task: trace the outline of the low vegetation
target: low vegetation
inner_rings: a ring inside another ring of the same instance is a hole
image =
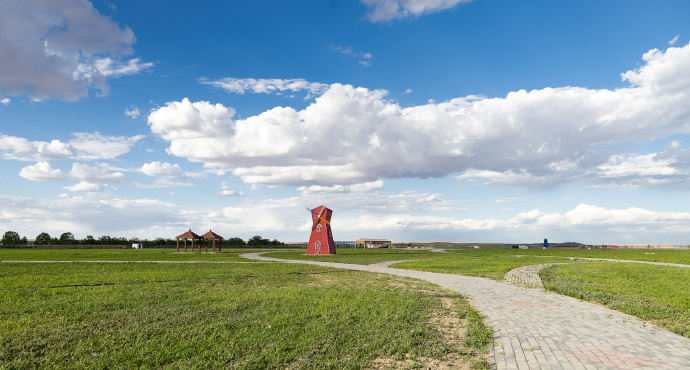
[[[42,249],[0,249],[0,261],[206,261],[229,262],[247,262],[247,260],[239,257],[240,254],[256,250],[250,249],[232,249],[224,248],[221,253],[199,253],[196,245],[193,253],[189,247],[187,253],[182,252],[178,253],[173,249],[94,249],[60,249],[56,250]],[[205,252],[205,245],[200,249]]]
[[[486,367],[486,348],[491,332],[463,298],[433,285],[415,280],[360,272],[299,265],[268,263],[193,264],[121,263],[21,263],[3,262],[0,278],[0,366],[8,368],[56,367],[61,368],[127,368],[150,367],[185,368],[369,368],[386,361],[404,361],[415,368],[438,364]],[[447,342],[443,329],[432,323],[434,316],[460,320],[460,327],[450,331],[455,339]],[[118,251],[159,259],[158,255],[135,254],[143,251]],[[444,306],[444,298],[452,301],[449,307]],[[5,262],[8,251],[2,251]],[[72,255],[73,260],[85,257]],[[89,257],[107,257],[96,254]]]
[[[503,280],[506,273],[515,268],[527,265],[548,263],[563,262],[563,259],[555,258],[548,256],[525,256],[519,257],[512,255],[504,255],[491,252],[488,253],[477,252],[473,253],[448,253],[442,256],[428,260],[417,260],[393,265],[393,267],[440,273],[447,273],[489,278],[496,280]]]
[[[632,315],[683,336],[690,337],[690,268],[686,268],[625,263],[581,263],[583,264],[556,265],[541,270],[540,275],[547,289],[554,292],[587,301],[598,303],[615,310]]]
[[[502,249],[462,249],[448,250],[449,252],[464,255],[472,255],[476,253],[482,254],[486,253],[494,255],[513,255],[536,256],[548,256],[565,258],[569,257],[584,258],[596,258],[630,260],[684,264],[690,264],[690,250],[686,249],[609,249],[605,250],[599,249],[512,249]]]
[[[392,267],[434,272],[483,277],[502,280],[505,274],[512,269],[526,265],[569,261],[571,260],[551,256],[546,253],[539,255],[515,256],[524,250],[500,249],[476,249],[465,248],[461,249],[450,249],[445,253],[431,252],[431,250],[405,249],[370,249],[366,250],[338,249],[336,255],[310,256],[306,255],[304,250],[285,252],[266,253],[265,256],[277,258],[303,260],[312,260],[359,264],[373,264],[388,261],[412,261],[395,264]]]
[[[327,262],[334,262],[366,265],[389,261],[432,258],[436,254],[426,250],[388,249],[349,249],[337,249],[337,255],[306,255],[306,249],[293,250],[284,252],[280,251],[273,253],[264,254],[265,257],[269,257],[296,260],[315,260]]]
[[[130,368],[134,367],[335,368],[489,367],[486,356],[492,332],[462,296],[416,280],[315,266],[251,262],[238,256],[254,249],[224,249],[222,253],[178,253],[168,250],[76,250],[0,250],[0,356],[0,367],[15,368],[58,367]],[[690,269],[636,264],[582,262],[545,268],[541,274],[547,289],[622,311],[690,338]],[[505,272],[524,265],[568,261],[567,256],[642,260],[690,264],[690,251],[650,251],[459,249],[437,254],[428,250],[363,250],[339,249],[337,256],[309,256],[302,249],[266,254],[273,257],[366,264],[401,260],[395,267],[502,279]],[[220,262],[211,264],[105,263],[15,263],[7,261],[125,261]]]
[[[313,260],[360,264],[371,264],[389,261],[413,260],[413,261],[396,264],[391,267],[443,273],[448,273],[489,278],[497,280],[502,280],[508,271],[526,265],[565,262],[569,263],[584,262],[576,258],[599,258],[690,264],[690,250],[606,250],[558,249],[517,249],[495,248],[485,249],[463,248],[448,248],[445,253],[432,252],[428,250],[412,249],[370,249],[366,250],[338,249],[335,256],[306,256],[304,250],[271,253],[265,256],[288,259]]]

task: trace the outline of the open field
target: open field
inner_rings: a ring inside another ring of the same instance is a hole
[[[485,277],[501,281],[507,272],[517,267],[534,264],[553,263],[578,263],[583,261],[572,260],[568,257],[585,258],[601,258],[674,263],[690,265],[690,250],[603,250],[513,249],[494,248],[490,249],[458,248],[456,249],[446,249],[446,253],[440,253],[417,249],[371,249],[367,250],[337,249],[337,255],[331,256],[306,256],[304,250],[270,253],[265,255],[269,257],[300,260],[316,260],[320,261],[362,264],[372,264],[387,261],[394,261],[415,260],[393,265],[394,267],[433,272],[458,274],[470,276]]]
[[[322,255],[316,256],[310,255],[306,255],[306,249],[293,250],[287,251],[277,251],[273,253],[268,253],[263,256],[269,257],[296,260],[315,260],[327,262],[333,262],[357,264],[371,264],[389,261],[420,259],[426,259],[436,257],[436,254],[428,250],[387,249],[371,249],[365,250],[363,249],[339,248],[336,255]]]
[[[0,249],[0,261],[205,261],[238,262],[246,260],[239,257],[239,255],[256,249],[238,249],[224,248],[221,253],[204,253],[202,247],[202,253],[183,252],[177,253],[175,249],[141,249],[137,250],[131,249],[27,249]]]
[[[527,265],[563,262],[572,262],[568,259],[534,255],[518,257],[512,255],[491,253],[485,253],[477,252],[471,254],[447,253],[435,259],[411,261],[393,265],[392,267],[409,269],[440,273],[458,274],[462,275],[482,277],[497,280],[503,280],[506,273],[513,269]]]
[[[370,250],[364,251],[338,250],[338,256],[309,256],[290,254],[289,258],[319,260],[365,264],[376,263],[386,259],[391,260],[417,259],[413,261],[391,265],[391,267],[483,277],[499,280],[511,269],[526,265],[564,262],[569,264],[553,266],[543,270],[540,274],[548,290],[587,301],[595,302],[653,323],[658,326],[690,338],[690,268],[660,266],[632,263],[609,263],[572,260],[567,257],[620,259],[625,260],[690,264],[690,250],[527,250],[505,249],[448,249],[446,253],[440,253],[417,250]],[[273,257],[288,258],[283,253],[271,253]]]
[[[616,259],[643,261],[673,263],[682,264],[690,264],[690,250],[684,249],[667,250],[659,249],[612,249],[608,250],[592,249],[523,249],[448,249],[447,252],[463,255],[487,254],[494,255],[514,255],[537,256],[570,257]]]
[[[178,254],[171,250],[0,250],[0,261],[181,261],[231,262],[220,264],[94,263],[49,263],[33,264],[2,262],[0,280],[0,367],[14,368],[41,367],[129,367],[338,368],[435,366],[440,365],[485,367],[490,331],[460,295],[421,281],[367,273],[291,264],[247,262],[238,255],[252,250],[228,249],[216,254]],[[689,338],[690,269],[621,263],[580,262],[541,270],[547,289],[626,312]],[[690,262],[690,251],[645,251],[461,249],[440,253],[423,250],[365,250],[339,249],[337,256],[305,256],[303,250],[267,253],[272,257],[364,264],[409,260],[393,267],[502,279],[506,271],[524,265],[557,262],[574,262],[565,257],[589,257],[661,261],[676,263]]]
[[[583,263],[579,264],[551,266],[541,270],[540,275],[547,289],[557,293],[604,305],[609,308],[630,314],[685,337],[690,337],[690,268],[647,265],[628,263]]]
[[[3,262],[0,276],[0,368],[58,367],[121,368],[148,367],[184,368],[354,368],[380,366],[465,366],[486,367],[485,356],[490,332],[462,296],[421,281],[375,274],[310,266],[269,263],[233,264],[79,263],[48,263],[34,264]],[[155,250],[151,255],[137,254],[155,260]],[[94,253],[93,258],[104,259],[104,254]],[[141,251],[119,251],[123,254]]]
[[[431,252],[430,250],[400,249],[372,249],[366,250],[338,249],[335,256],[306,256],[304,250],[299,251],[268,253],[264,256],[277,258],[361,264],[372,264],[387,261],[396,261],[415,260],[393,265],[394,267],[433,272],[457,274],[491,278],[497,280],[502,280],[504,275],[510,270],[524,265],[557,262],[571,262],[570,260],[546,255],[535,255],[516,257],[521,251],[510,250],[480,249],[466,249],[450,250],[446,253]],[[509,250],[513,253],[505,253]]]

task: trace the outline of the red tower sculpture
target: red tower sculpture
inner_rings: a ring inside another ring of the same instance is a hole
[[[335,243],[332,234],[330,222],[332,211],[324,206],[321,206],[310,210],[313,222],[310,239],[307,248],[307,255],[336,255]]]

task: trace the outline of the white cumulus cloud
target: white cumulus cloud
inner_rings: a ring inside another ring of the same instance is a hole
[[[53,181],[58,180],[62,177],[62,173],[60,169],[53,169],[49,162],[39,162],[34,165],[27,166],[21,169],[19,173],[20,176],[33,181]]]
[[[103,191],[106,184],[117,184],[121,182],[126,178],[124,174],[120,172],[110,172],[106,169],[101,168],[77,162],[72,164],[72,169],[69,174],[69,178],[81,181],[78,184],[64,188],[73,191],[77,191],[94,192]]]
[[[117,77],[138,72],[150,67],[151,63],[143,63],[138,59],[125,59],[133,51],[132,47],[135,41],[134,33],[127,27],[122,28],[110,18],[99,13],[88,0],[68,0],[57,2],[46,0],[4,0],[0,13],[0,66],[0,92],[12,95],[28,94],[31,98],[39,100],[55,97],[72,101],[88,95],[89,89],[96,89],[100,95],[108,94],[109,88],[105,81],[106,77]]]
[[[141,135],[130,137],[119,136],[121,137],[106,136],[96,132],[94,133],[74,133],[75,138],[66,143],[56,139],[50,142],[40,141],[32,141],[22,138],[0,134],[0,156],[4,159],[10,159],[24,161],[43,161],[51,159],[70,158],[81,160],[112,159],[128,152],[133,145],[145,137]]]
[[[362,0],[363,3],[366,4],[369,10],[367,17],[371,22],[383,22],[396,19],[415,18],[424,15],[438,12],[452,8],[461,3],[468,2],[472,0]]]
[[[134,107],[131,109],[126,108],[125,111],[125,115],[126,115],[134,119],[138,118],[140,116],[140,112],[138,108],[136,107]]]
[[[659,184],[659,177],[674,177],[673,181],[690,180],[683,155],[677,149],[671,160],[639,153],[620,154],[608,149],[613,145],[665,138],[676,134],[690,134],[690,111],[687,107],[687,98],[690,94],[690,44],[683,47],[672,47],[665,51],[653,50],[643,55],[645,65],[621,75],[629,86],[612,90],[595,90],[578,87],[545,88],[540,90],[510,92],[505,98],[487,98],[470,96],[405,108],[386,98],[387,91],[335,84],[302,111],[287,107],[277,107],[246,119],[233,120],[234,110],[218,104],[191,101],[171,102],[150,114],[148,121],[153,133],[170,142],[167,153],[215,168],[231,168],[234,175],[251,184],[310,186],[348,185],[375,181],[386,178],[415,177],[420,178],[445,176],[452,173],[462,173],[461,179],[483,178],[490,182],[524,185],[548,186],[565,182],[588,182],[592,179],[611,183],[632,177],[652,179],[647,185]]]
[[[361,193],[375,191],[383,189],[385,183],[381,180],[376,181],[346,186],[341,185],[327,186],[315,185],[307,186],[303,186],[296,189],[304,194],[317,193]]]
[[[11,230],[16,230],[29,238],[35,238],[40,232],[46,232],[55,237],[65,232],[73,232],[77,238],[83,238],[87,235],[92,235],[96,238],[103,235],[122,237],[134,237],[154,239],[160,237],[173,237],[180,234],[180,230],[185,231],[212,211],[204,208],[197,211],[190,209],[185,212],[179,212],[179,206],[154,199],[132,199],[114,198],[106,193],[90,192],[97,188],[89,184],[74,186],[74,190],[85,191],[78,196],[64,194],[57,198],[26,198],[0,194],[0,222]],[[208,226],[205,222],[200,225]]]
[[[0,153],[3,159],[10,159],[28,161],[40,161],[46,159],[53,159],[71,157],[77,155],[77,150],[69,144],[54,139],[50,142],[38,141],[28,141],[27,139],[0,134]]]
[[[69,141],[70,145],[77,149],[79,153],[76,159],[84,160],[107,159],[112,159],[129,152],[131,147],[145,137],[144,135],[138,135],[130,137],[120,136],[107,136],[96,132],[94,133],[74,133],[75,138]]]
[[[11,101],[9,98],[4,98],[0,100],[0,104],[2,104],[6,106],[8,106]]]
[[[243,94],[247,92],[254,93],[261,93],[265,94],[282,93],[286,91],[295,92],[306,90],[309,94],[318,95],[322,94],[328,88],[327,84],[312,82],[307,81],[303,79],[259,79],[247,78],[243,79],[237,78],[225,78],[217,80],[210,80],[203,78],[199,80],[201,84],[210,85],[232,93]]]
[[[240,191],[228,190],[227,189],[218,192],[217,195],[221,196],[236,197],[240,197],[244,196],[244,193]]]
[[[96,59],[94,65],[96,71],[103,76],[108,77],[120,77],[122,76],[136,74],[154,66],[154,63],[148,62],[147,63],[141,62],[140,58],[136,58],[125,61],[118,60],[108,57],[104,58]]]
[[[159,177],[178,178],[183,178],[186,176],[178,164],[173,164],[165,162],[155,161],[153,162],[144,164],[141,169],[142,173],[143,173],[149,176]]]

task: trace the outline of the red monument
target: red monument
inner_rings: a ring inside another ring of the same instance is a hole
[[[331,229],[330,220],[332,215],[332,211],[324,206],[321,206],[310,210],[313,222],[310,239],[307,248],[307,255],[335,255],[336,253],[335,245]]]

